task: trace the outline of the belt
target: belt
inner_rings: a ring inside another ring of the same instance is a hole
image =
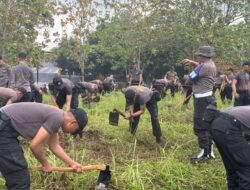
[[[195,93],[194,96],[195,98],[199,98],[208,97],[213,95],[213,91],[208,91],[210,92],[202,93]]]

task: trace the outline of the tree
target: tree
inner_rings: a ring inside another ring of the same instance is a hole
[[[87,40],[91,30],[91,29],[95,28],[94,27],[92,22],[95,22],[92,20],[95,15],[96,17],[96,2],[95,4],[93,0],[76,0],[72,1],[69,1],[62,5],[59,9],[59,14],[61,14],[65,15],[65,19],[61,19],[63,20],[61,22],[63,27],[67,26],[69,23],[72,28],[72,33],[70,37],[73,44],[69,57],[76,62],[80,64],[81,72],[82,76],[82,80],[84,80],[84,76],[85,64],[88,54],[88,40]],[[67,33],[65,30],[65,35],[63,39],[61,40],[68,40]]]
[[[37,29],[46,25],[48,26],[53,24],[53,8],[54,4],[52,2],[45,0],[22,0],[16,1],[10,0],[0,1],[0,38],[1,42],[0,47],[0,51],[3,56],[7,62],[12,62],[10,63],[16,62],[16,56],[18,52],[22,51],[26,51],[32,47],[33,47],[35,41],[38,34]]]
[[[72,51],[74,51],[75,47],[75,41],[72,39],[62,39],[60,43],[59,42],[59,47],[52,50],[56,56],[54,59],[58,64],[57,66],[61,68],[65,74],[66,72],[67,71],[69,75],[72,75],[73,73],[77,74],[81,74],[81,70],[80,66],[78,62],[72,58]]]

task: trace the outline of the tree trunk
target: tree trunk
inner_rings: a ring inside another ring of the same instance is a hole
[[[85,65],[85,61],[83,59],[82,62],[80,66],[81,68],[81,81],[84,81],[84,73]]]

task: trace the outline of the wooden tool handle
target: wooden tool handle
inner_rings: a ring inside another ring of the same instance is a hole
[[[125,113],[124,113],[121,111],[115,108],[114,111],[118,113],[124,117],[126,116]]]
[[[106,170],[107,166],[106,168],[106,165],[89,165],[87,166],[82,166],[82,170],[84,171],[93,170],[99,170],[103,171]],[[52,171],[65,172],[75,172],[75,170],[73,168],[69,167],[52,167]],[[38,171],[42,171],[42,167],[32,167],[34,168],[29,168],[30,173],[31,172]]]

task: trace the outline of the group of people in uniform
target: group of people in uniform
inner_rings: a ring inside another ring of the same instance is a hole
[[[193,72],[189,74],[189,78],[192,82],[192,86],[194,101],[194,116],[193,120],[194,124],[194,132],[198,139],[198,143],[201,150],[198,154],[194,155],[192,159],[199,162],[205,159],[213,159],[214,157],[212,143],[213,140],[220,154],[225,167],[227,175],[228,189],[232,190],[239,189],[250,190],[250,158],[250,147],[247,141],[250,129],[250,119],[249,115],[250,111],[249,100],[250,89],[249,86],[250,82],[249,80],[250,62],[245,62],[241,71],[232,78],[232,70],[229,70],[228,74],[225,76],[221,91],[227,90],[227,96],[230,100],[230,95],[231,89],[226,89],[226,87],[231,88],[235,99],[234,105],[235,107],[221,111],[217,110],[215,98],[213,91],[216,77],[216,68],[214,62],[212,61],[213,49],[209,46],[201,46],[196,53],[197,57],[197,62],[184,58],[183,63],[194,68]]]
[[[37,103],[30,103],[31,86],[34,85],[34,77],[32,72],[26,63],[26,54],[20,52],[19,57],[19,64],[11,69],[4,63],[0,61],[0,74],[1,84],[5,84],[0,90],[0,101],[4,100],[4,105],[9,104],[0,109],[0,170],[6,181],[6,185],[8,189],[30,189],[29,173],[22,149],[18,142],[17,137],[21,136],[27,139],[31,140],[31,149],[34,155],[42,165],[45,172],[51,171],[51,166],[46,157],[44,150],[44,145],[48,144],[49,148],[57,157],[80,173],[81,171],[81,165],[68,156],[60,145],[59,137],[57,133],[60,127],[64,133],[70,133],[74,136],[82,136],[82,131],[87,124],[88,120],[86,112],[78,107],[78,96],[81,90],[87,90],[89,100],[92,94],[96,94],[105,88],[106,93],[114,89],[114,78],[112,74],[103,81],[96,80],[88,82],[80,82],[75,84],[68,79],[64,79],[59,76],[54,77],[52,82],[48,85],[53,106]],[[235,107],[221,111],[217,110],[214,92],[216,80],[216,66],[212,59],[214,55],[213,48],[209,46],[200,46],[195,54],[198,57],[196,61],[185,59],[182,61],[183,65],[191,67],[193,71],[185,76],[186,80],[183,86],[187,103],[192,94],[194,101],[193,125],[194,133],[197,137],[200,151],[192,156],[191,160],[198,162],[208,159],[214,159],[213,146],[213,142],[216,144],[227,172],[228,189],[232,190],[237,189],[250,189],[250,148],[247,141],[250,133],[250,108],[249,104],[250,84],[249,80],[250,62],[245,62],[241,71],[234,76],[232,70],[228,70],[220,85],[220,94],[225,93],[222,97],[232,100],[230,93],[234,94],[235,102]],[[157,144],[162,144],[162,135],[161,128],[158,116],[158,102],[163,97],[157,85],[153,85],[153,89],[142,85],[143,81],[142,72],[139,68],[137,63],[134,64],[130,74],[129,85],[121,91],[123,91],[126,103],[129,107],[129,113],[123,117],[129,121],[131,134],[135,135],[137,130],[140,118],[147,108],[150,114],[153,134]],[[175,96],[175,88],[179,77],[172,66],[163,79],[155,80],[153,84],[160,84],[171,90],[171,96]],[[3,92],[7,93],[7,89],[13,92],[7,101]],[[12,104],[17,101],[24,101],[24,103]],[[3,80],[4,76],[8,76],[10,80]],[[65,105],[65,111],[61,110]]]
[[[18,54],[19,61],[18,65],[11,68],[0,59],[0,81],[1,85],[0,90],[0,100],[1,104],[0,113],[0,171],[5,179],[6,181],[6,188],[10,190],[18,189],[19,190],[26,190],[30,189],[30,180],[29,173],[23,151],[18,139],[19,135],[30,141],[30,147],[36,159],[41,163],[43,171],[48,172],[52,170],[52,168],[46,156],[44,148],[46,143],[53,154],[78,172],[82,172],[82,165],[69,157],[61,146],[59,141],[58,130],[61,128],[64,133],[69,133],[75,136],[79,135],[81,138],[83,128],[87,125],[88,119],[86,112],[82,109],[78,108],[74,92],[74,87],[70,80],[63,83],[61,78],[55,77],[52,83],[54,84],[54,88],[51,94],[52,102],[57,106],[53,106],[40,103],[33,103],[31,89],[35,82],[33,73],[27,64],[27,54],[22,52]],[[63,101],[67,102],[66,109],[64,112],[62,109]],[[41,94],[40,89],[37,89]],[[68,104],[73,99],[72,103]]]
[[[191,160],[195,162],[200,162],[207,159],[214,159],[215,157],[213,150],[213,142],[215,143],[222,158],[226,170],[228,189],[233,190],[239,189],[250,190],[250,147],[248,143],[250,132],[250,108],[249,104],[250,86],[249,74],[250,68],[250,61],[243,63],[242,70],[234,76],[232,69],[229,69],[227,74],[223,77],[222,83],[219,87],[222,101],[233,99],[231,93],[235,96],[234,105],[235,107],[220,111],[216,107],[216,102],[214,92],[216,77],[216,66],[212,59],[214,52],[212,47],[208,46],[200,46],[196,53],[197,60],[184,59],[182,62],[185,66],[190,66],[193,70],[190,74],[185,76],[187,80],[184,84],[185,94],[186,97],[184,103],[188,101],[190,96],[193,95],[194,101],[194,107],[193,122],[194,134],[197,136],[200,152],[192,156]],[[161,130],[158,118],[158,113],[157,102],[159,99],[154,89],[157,89],[157,85],[150,89],[146,87],[132,85],[123,90],[124,92],[127,104],[130,105],[130,114],[125,115],[125,119],[130,120],[130,126],[131,132],[133,135],[136,131],[140,116],[145,112],[146,107],[150,113],[153,132],[157,143],[161,143]],[[177,75],[172,67],[166,75],[171,77],[159,80],[155,80],[153,84],[162,84],[166,88],[168,80],[172,80],[170,84],[174,84]],[[171,95],[174,96],[174,91],[172,85]]]

